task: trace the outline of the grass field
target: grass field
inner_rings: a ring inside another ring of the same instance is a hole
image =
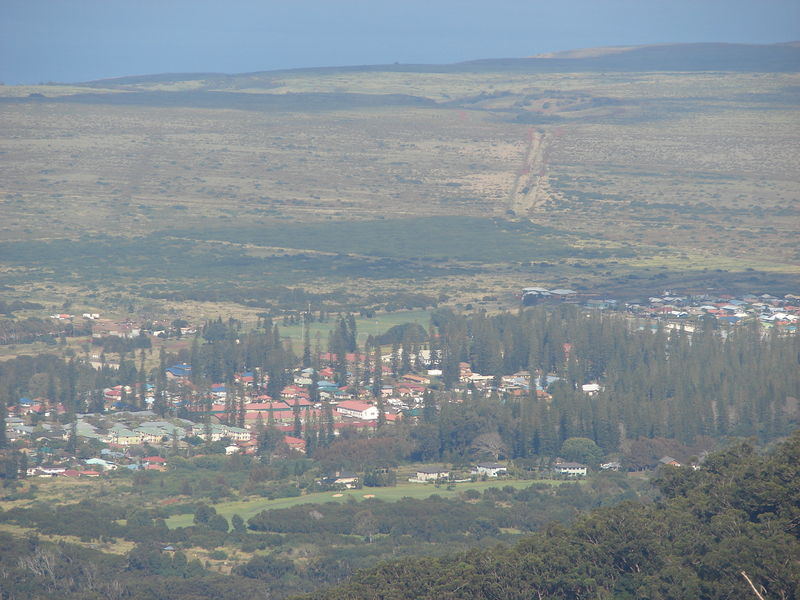
[[[376,336],[384,333],[393,326],[409,323],[417,323],[426,328],[429,326],[431,310],[402,310],[397,312],[385,313],[376,313],[374,318],[355,316],[359,344],[363,344],[369,335]],[[300,324],[292,325],[285,325],[278,321],[279,328],[282,338],[291,340],[294,349],[298,352],[302,351],[304,331],[304,327]],[[318,333],[323,344],[327,343],[328,334],[336,325],[335,317],[327,322],[321,323],[315,322],[310,325],[309,329],[312,348]]]
[[[560,484],[564,481],[528,480],[502,480],[496,481],[474,482],[455,484],[455,489],[449,491],[446,486],[436,487],[431,484],[423,484],[401,483],[394,487],[378,488],[366,488],[341,492],[333,492],[315,493],[293,498],[283,498],[272,500],[263,499],[220,503],[213,505],[217,512],[229,520],[236,513],[245,520],[265,510],[286,508],[300,504],[355,501],[363,501],[367,495],[387,502],[397,501],[405,497],[420,499],[436,494],[444,498],[452,498],[469,489],[481,491],[491,487],[502,487],[507,485],[517,488],[524,488],[536,483],[545,483]],[[193,515],[189,514],[171,516],[166,521],[170,528],[183,527],[192,525]]]

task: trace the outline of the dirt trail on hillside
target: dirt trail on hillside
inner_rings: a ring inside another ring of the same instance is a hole
[[[527,216],[548,201],[552,195],[547,176],[547,166],[545,156],[546,147],[550,140],[550,133],[530,129],[529,134],[529,140],[523,164],[518,171],[508,199],[508,210],[512,211],[517,216]]]

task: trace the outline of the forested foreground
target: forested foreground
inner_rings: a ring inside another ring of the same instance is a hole
[[[570,528],[554,526],[511,547],[503,546],[438,559],[424,558],[391,562],[356,575],[349,584],[308,597],[321,600],[482,599],[648,599],[652,600],[757,598],[741,572],[745,572],[763,598],[789,600],[800,595],[800,432],[766,456],[759,455],[746,442],[710,457],[702,470],[666,467],[656,481],[664,500],[651,504],[625,503],[585,514]]]
[[[0,531],[1,600],[78,599],[156,600],[161,598],[278,599],[330,585],[345,584],[315,592],[306,599],[547,599],[755,599],[740,572],[745,571],[765,598],[787,600],[800,594],[800,431],[768,454],[760,454],[749,442],[710,456],[701,469],[662,467],[655,481],[655,501],[618,501],[633,495],[621,474],[610,474],[581,485],[573,483],[551,488],[537,483],[526,489],[491,488],[482,493],[466,493],[459,503],[434,497],[427,500],[307,505],[265,512],[251,519],[248,527],[236,516],[231,527],[209,507],[199,504],[193,527],[170,530],[151,512],[93,500],[59,508],[42,504],[0,512],[3,527],[34,527],[36,531],[96,541],[95,549],[63,541],[52,543],[33,535],[18,537]],[[219,560],[240,552],[252,557],[228,574],[217,572]],[[513,545],[500,528],[543,528]],[[191,556],[197,546],[211,550],[212,565]],[[393,561],[373,567],[377,558]]]
[[[284,598],[346,581],[357,570],[370,568],[384,560],[408,556],[440,556],[450,552],[511,541],[553,522],[568,524],[580,512],[634,498],[645,500],[644,482],[616,473],[603,473],[584,483],[566,482],[556,485],[535,482],[521,489],[508,485],[487,488],[483,493],[471,488],[450,500],[436,494],[424,499],[403,498],[394,502],[371,499],[360,501],[303,503],[291,508],[266,510],[250,519],[247,524],[236,514],[229,521],[209,505],[197,503],[192,526],[167,529],[162,509],[149,510],[114,500],[85,500],[75,504],[56,506],[41,502],[0,512],[0,527],[22,527],[41,536],[68,536],[107,552],[103,553],[67,543],[52,544],[33,536],[23,540],[0,534],[0,572],[4,573],[7,598],[49,598],[56,594],[69,598],[121,597],[142,600],[164,597],[157,594],[160,585],[175,598]],[[231,596],[222,596],[208,586],[223,578]]]

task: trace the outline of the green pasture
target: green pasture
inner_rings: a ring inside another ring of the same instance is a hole
[[[368,488],[338,492],[330,492],[314,493],[298,497],[269,500],[263,498],[241,501],[225,502],[214,505],[216,512],[229,520],[235,513],[246,520],[265,510],[288,508],[300,504],[353,501],[362,501],[367,496],[392,503],[406,497],[418,499],[426,498],[435,494],[445,498],[452,498],[469,489],[474,489],[482,492],[488,488],[510,486],[518,489],[527,487],[535,483],[561,484],[562,480],[495,480],[491,481],[468,482],[456,484],[453,490],[448,490],[446,486],[437,487],[432,484],[401,483],[394,487]],[[182,514],[169,517],[166,521],[169,528],[192,526],[193,522],[193,514]]]
[[[363,344],[369,335],[376,336],[384,333],[393,326],[416,322],[427,329],[429,323],[431,310],[402,310],[401,311],[376,313],[373,318],[355,316],[359,344]],[[337,316],[333,315],[325,323],[315,322],[309,326],[312,351],[314,346],[316,335],[320,335],[323,350],[327,349],[328,334],[336,327]],[[302,324],[284,325],[279,319],[277,322],[282,338],[291,340],[294,349],[298,352],[302,350],[304,333]]]

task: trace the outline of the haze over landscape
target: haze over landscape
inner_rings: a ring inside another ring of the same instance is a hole
[[[9,0],[0,11],[0,600],[250,600],[788,599],[800,597],[800,41],[800,4],[794,1],[632,0],[370,2],[349,0],[245,1]]]
[[[404,63],[442,64],[482,58],[524,57],[548,52],[603,46],[703,42],[723,42],[757,44],[784,42],[800,39],[800,6],[791,0],[714,0],[694,1],[570,0],[558,2],[502,0],[489,3],[478,0],[375,2],[360,0],[301,0],[289,2],[239,0],[223,3],[207,0],[136,1],[122,0],[11,0],[3,3],[0,25],[0,80],[6,83],[73,82],[131,75],[185,72],[237,73],[303,67]]]

